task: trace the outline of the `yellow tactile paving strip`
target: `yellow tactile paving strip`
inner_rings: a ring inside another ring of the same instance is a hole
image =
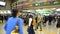
[[[57,34],[57,32],[53,32],[46,30],[44,30],[40,32],[43,32],[45,34]],[[10,34],[19,34],[17,33],[11,32],[13,33]],[[36,31],[36,33],[37,33],[37,32]]]
[[[53,32],[46,30],[41,31],[45,34],[57,34],[57,32]]]
[[[57,31],[55,32],[54,31],[45,30],[44,28],[41,32],[38,30],[36,31],[36,34],[38,33],[39,34],[41,33],[41,34],[57,34]],[[15,33],[13,32],[11,34],[18,34],[18,33]],[[26,32],[24,34],[28,34]],[[60,30],[60,28],[57,29]],[[42,32],[42,33],[41,32]]]

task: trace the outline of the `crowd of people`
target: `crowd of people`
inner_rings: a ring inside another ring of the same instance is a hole
[[[12,17],[8,18],[7,22],[5,24],[4,28],[6,32],[6,34],[11,34],[11,33],[14,29],[15,33],[18,32],[19,34],[23,34],[23,30],[24,32],[23,27],[23,22],[25,26],[28,26],[28,29],[27,27],[28,34],[35,34],[35,30],[39,29],[38,28],[38,25],[40,27],[40,31],[42,31],[42,27],[41,23],[43,23],[44,26],[46,26],[46,22],[49,21],[49,25],[51,25],[52,20],[53,22],[57,21],[57,26],[56,24],[57,28],[60,28],[60,17],[58,16],[51,16],[53,15],[45,16],[45,14],[42,18],[42,15],[40,13],[36,16],[31,15],[31,14],[26,16],[26,18],[19,17],[21,16],[21,12],[17,9],[13,9],[12,12]],[[35,25],[35,29],[34,28]]]

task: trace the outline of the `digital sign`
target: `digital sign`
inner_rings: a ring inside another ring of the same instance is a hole
[[[0,1],[0,6],[6,6],[6,2],[4,2]]]

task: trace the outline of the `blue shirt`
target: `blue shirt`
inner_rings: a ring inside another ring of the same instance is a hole
[[[15,28],[17,23],[18,23],[19,30],[19,34],[23,34],[23,19],[19,18],[15,17],[17,18],[10,17],[12,18],[9,18],[5,24],[4,28],[6,32],[6,34],[11,34],[11,33],[14,29]]]

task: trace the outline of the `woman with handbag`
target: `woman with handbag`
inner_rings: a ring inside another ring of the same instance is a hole
[[[29,21],[28,30],[28,34],[35,34],[33,27],[33,23],[32,25],[33,21],[33,16],[31,14],[29,17]]]

